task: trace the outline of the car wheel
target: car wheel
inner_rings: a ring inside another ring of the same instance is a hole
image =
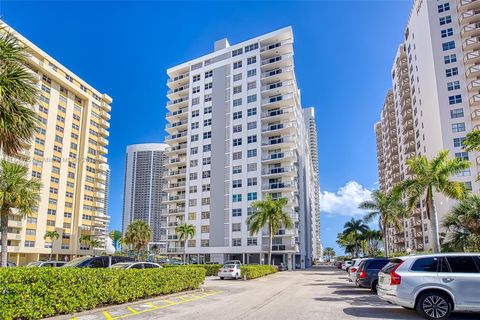
[[[378,289],[378,281],[374,281],[372,284],[371,289],[371,291],[375,294],[377,293]]]
[[[223,278],[225,277],[220,277],[221,280],[225,279]]]
[[[445,294],[440,292],[428,292],[422,295],[421,295],[417,303],[416,309],[419,315],[423,316],[425,319],[434,320],[444,320],[448,319],[452,311],[452,304],[449,297]]]
[[[238,280],[239,278],[238,272],[235,276],[235,280]]]

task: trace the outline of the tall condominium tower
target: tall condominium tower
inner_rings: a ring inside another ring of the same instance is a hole
[[[308,133],[304,120],[294,70],[292,29],[288,27],[232,46],[224,39],[216,42],[212,53],[168,69],[167,131],[169,135],[165,141],[171,146],[167,153],[169,157],[168,192],[168,225],[186,222],[195,226],[196,235],[184,243],[177,238],[174,228],[167,228],[168,250],[172,253],[186,253],[192,260],[222,262],[229,259],[237,259],[251,263],[267,263],[266,256],[269,245],[266,229],[252,236],[247,227],[247,219],[253,212],[251,205],[253,201],[264,199],[269,194],[275,199],[288,198],[286,210],[294,222],[293,228],[280,230],[273,240],[274,262],[286,262],[291,267],[308,267],[312,260],[311,211],[308,202],[311,182],[309,178],[311,166]]]
[[[478,172],[478,155],[474,152],[467,153],[461,147],[466,134],[472,130],[480,128],[480,86],[478,78],[480,74],[480,42],[478,36],[480,32],[480,2],[471,0],[429,1],[415,0],[404,34],[404,41],[399,46],[391,72],[393,91],[389,92],[382,111],[381,120],[376,126],[379,165],[380,185],[383,190],[390,190],[396,183],[410,177],[411,173],[406,164],[406,160],[416,155],[424,155],[431,160],[442,149],[450,150],[450,156],[470,160],[473,167],[451,178],[464,183],[468,189],[478,194],[480,185],[476,180]],[[390,229],[389,248],[394,251],[415,250],[428,250],[433,248],[431,229],[432,222],[427,215],[424,200],[414,211],[412,217],[405,220],[401,233]],[[440,227],[443,218],[455,202],[436,193],[435,198]]]
[[[53,245],[53,254],[59,259],[66,259],[91,253],[88,247],[80,244],[79,239],[81,234],[87,234],[103,243],[109,218],[104,211],[106,183],[108,132],[112,99],[107,95],[100,92],[88,84],[36,46],[2,22],[1,27],[12,32],[27,49],[30,54],[28,65],[38,76],[38,85],[41,90],[40,101],[34,107],[38,114],[39,124],[30,146],[23,153],[31,160],[27,162],[31,175],[41,180],[43,186],[41,190],[41,199],[35,215],[25,218],[18,216],[12,216],[9,222],[9,233],[8,237],[9,259],[21,265],[40,259],[47,259]],[[44,238],[45,232],[54,230],[60,234],[60,238],[52,243]]]
[[[323,249],[320,236],[320,194],[319,177],[318,162],[317,139],[317,133],[314,108],[304,108],[304,118],[306,125],[310,156],[310,168],[307,169],[309,173],[311,181],[310,181],[309,185],[311,189],[307,193],[309,196],[309,204],[311,230],[309,234],[313,238],[311,239],[312,245],[312,252],[314,260],[322,259],[323,255]]]
[[[165,176],[167,172],[167,157],[165,152],[168,145],[160,143],[148,143],[127,146],[126,155],[126,162],[124,192],[123,221],[123,233],[125,234],[129,224],[135,220],[141,220],[147,223],[153,229],[153,237],[151,245],[156,245],[160,251],[166,253],[166,205],[165,201],[167,196],[165,191],[166,185]]]

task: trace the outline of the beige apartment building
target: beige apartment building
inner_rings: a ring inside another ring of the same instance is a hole
[[[40,102],[34,107],[38,114],[39,124],[31,144],[24,152],[31,175],[42,181],[41,199],[35,215],[30,217],[12,216],[9,222],[8,247],[9,252],[8,259],[20,265],[41,259],[47,259],[53,246],[54,258],[64,260],[91,253],[90,249],[79,241],[80,234],[87,234],[100,241],[102,247],[105,240],[109,218],[105,211],[108,167],[106,158],[109,132],[108,132],[112,99],[107,94],[102,94],[3,22],[1,26],[11,31],[30,52],[29,66],[38,76],[38,85],[41,90]],[[44,238],[45,232],[55,230],[60,234],[60,238],[52,243]]]
[[[437,155],[439,151],[445,149],[450,151],[450,156],[470,160],[473,167],[451,178],[464,183],[466,188],[478,193],[480,185],[476,178],[478,173],[480,160],[475,152],[467,152],[461,147],[466,134],[474,129],[480,129],[480,1],[471,0],[429,1],[415,0],[404,34],[404,39],[397,51],[391,72],[392,88],[388,93],[381,114],[381,121],[375,124],[380,188],[384,191],[389,191],[399,182],[409,177],[410,173],[406,162],[410,157],[423,155],[430,159]],[[432,249],[432,223],[427,215],[424,201],[414,211],[411,217],[405,219],[401,233],[389,228],[388,244],[390,251],[427,251]],[[439,225],[441,229],[443,218],[455,204],[454,200],[435,194],[436,207],[439,214]]]

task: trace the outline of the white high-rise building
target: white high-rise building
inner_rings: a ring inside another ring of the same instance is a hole
[[[294,72],[292,28],[288,27],[232,46],[224,39],[216,42],[212,53],[174,67],[168,70],[167,131],[169,135],[165,141],[171,146],[167,153],[169,157],[168,194],[168,225],[186,222],[195,226],[197,235],[185,242],[179,241],[174,228],[167,228],[168,249],[170,253],[186,253],[191,260],[222,262],[229,259],[238,259],[246,263],[267,263],[268,239],[266,230],[250,236],[246,221],[251,212],[251,201],[261,200],[269,193],[274,199],[283,197],[289,200],[286,210],[294,222],[294,228],[286,230],[282,229],[273,239],[274,263],[286,262],[291,267],[308,267],[312,261],[312,221],[309,200],[311,196],[310,161],[310,146]]]
[[[168,159],[165,153],[168,145],[160,143],[146,143],[127,146],[126,155],[125,184],[124,189],[123,222],[123,234],[125,234],[129,224],[135,220],[142,220],[152,228],[153,234],[151,245],[156,245],[160,252],[166,253],[166,204],[165,202],[167,195],[165,191],[166,184],[165,177],[167,170],[166,166]]]
[[[474,152],[466,153],[462,146],[465,135],[473,129],[480,129],[480,37],[480,1],[469,0],[431,1],[415,0],[404,34],[404,39],[397,52],[391,73],[392,81],[392,90],[387,96],[382,113],[381,122],[376,125],[377,145],[381,188],[388,191],[397,183],[409,177],[410,173],[406,163],[407,159],[416,155],[423,155],[430,159],[436,156],[441,149],[450,150],[450,156],[470,160],[473,166],[452,179],[465,183],[466,187],[475,193],[479,192],[480,185],[476,179],[478,172],[478,155]],[[404,227],[400,234],[390,229],[389,246],[390,250],[397,251],[413,250],[426,251],[432,249],[431,221],[427,215],[425,203],[423,202],[414,211],[412,217],[404,221]],[[444,216],[451,208],[455,202],[435,192],[435,204],[440,217],[439,222],[440,228]]]

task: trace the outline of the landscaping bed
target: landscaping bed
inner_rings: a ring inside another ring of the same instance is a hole
[[[242,277],[244,277],[248,280],[257,278],[265,276],[271,274],[276,273],[278,270],[276,266],[266,265],[242,265],[240,269]]]

